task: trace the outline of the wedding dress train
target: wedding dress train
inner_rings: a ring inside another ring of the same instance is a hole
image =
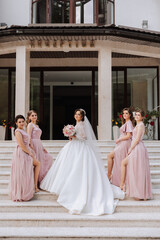
[[[96,145],[96,140],[94,139],[94,135],[88,120],[85,116],[85,121],[81,121],[75,126],[76,130],[76,138],[66,144],[63,148],[58,155],[56,160],[41,183],[40,188],[56,194],[58,197],[57,202],[61,205],[68,209],[71,214],[81,214],[94,215],[111,214],[114,212],[116,205],[118,201],[113,198],[124,198],[124,193],[117,187],[112,187],[108,179],[102,162],[101,161]]]

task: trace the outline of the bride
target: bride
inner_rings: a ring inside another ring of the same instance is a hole
[[[71,214],[81,214],[94,215],[111,214],[114,212],[117,202],[113,198],[124,198],[124,192],[121,191],[120,188],[114,186],[112,187],[108,179],[102,162],[96,144],[96,139],[91,126],[89,122],[83,109],[76,109],[74,115],[76,122],[76,135],[70,138],[71,141],[67,143],[58,155],[56,160],[41,183],[40,188],[59,195],[58,196],[57,202],[61,205],[68,209]]]

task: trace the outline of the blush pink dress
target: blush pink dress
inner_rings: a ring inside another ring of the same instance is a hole
[[[112,184],[118,186],[118,187],[120,186],[121,178],[121,163],[124,158],[127,157],[128,151],[131,145],[131,137],[130,139],[119,142],[116,146],[114,150],[114,161],[112,175]],[[132,133],[134,128],[133,127],[132,123],[130,120],[121,126],[120,131],[120,138],[124,136],[128,133]]]
[[[33,158],[23,151],[19,145],[17,144],[16,148],[13,154],[12,160],[11,175],[9,190],[9,194],[12,200],[15,201],[27,201],[31,199],[33,197],[34,193],[34,179],[33,162]],[[25,131],[17,128],[15,132],[19,131],[22,135],[23,141],[29,151],[32,151],[29,146],[29,136]]]
[[[43,146],[40,137],[41,139],[42,130],[37,126],[31,123],[33,127],[32,132],[32,133],[31,137],[33,146],[34,147],[34,151],[36,155],[36,158],[39,162],[40,160],[40,171],[38,179],[39,184],[43,179],[52,165],[53,161],[53,159],[51,155],[47,152],[44,151],[44,147]]]
[[[127,190],[127,194],[129,197],[133,197],[141,199],[151,199],[152,197],[152,193],[151,180],[149,163],[149,159],[147,150],[142,141],[143,136],[145,131],[145,128],[143,122],[141,122],[134,128],[133,135],[133,142],[137,137],[138,127],[142,128],[142,133],[140,137],[140,141],[138,143],[134,148],[130,154],[128,158],[127,173],[128,171],[126,185]]]

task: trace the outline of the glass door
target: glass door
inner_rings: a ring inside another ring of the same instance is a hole
[[[98,119],[97,118],[98,111],[97,107],[98,103],[97,101],[98,95],[97,91],[98,75],[96,71],[88,70],[80,70],[76,70],[46,71],[43,72],[44,79],[43,94],[44,103],[43,118],[44,119],[43,128],[45,125],[45,135],[43,135],[44,139],[64,139],[62,132],[62,128],[67,124],[75,124],[73,115],[76,108],[82,108],[86,110],[87,116],[93,127],[96,133]]]
[[[8,69],[0,69],[0,97],[1,95],[0,107],[1,111],[0,112],[0,121],[6,120],[7,122],[8,118]]]
[[[116,69],[112,71],[112,118],[115,119],[117,118],[119,112],[120,113],[124,107],[127,107],[126,94],[127,96],[126,88],[126,84],[125,86],[126,81],[125,76],[125,70],[116,70]]]

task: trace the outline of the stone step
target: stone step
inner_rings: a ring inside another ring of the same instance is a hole
[[[106,228],[111,227],[147,227],[154,227],[158,228],[160,225],[160,213],[127,213],[116,213],[109,215],[98,216],[94,216],[72,215],[68,213],[40,213],[36,212],[32,213],[21,212],[13,213],[3,212],[0,216],[0,227],[33,227],[31,226],[38,227],[80,227],[85,227],[98,228],[102,227]]]
[[[51,146],[62,145],[62,146],[68,142],[67,138],[66,140],[42,140],[43,145],[47,146]],[[109,145],[110,146],[115,146],[116,143],[115,140],[98,140],[97,143],[98,145],[103,146]],[[5,140],[5,141],[0,140],[0,147],[9,146],[7,147],[12,146],[14,147],[16,145],[16,141],[14,140],[12,141],[8,140],[10,141]],[[160,145],[160,141],[159,140],[155,140],[147,141],[149,140],[144,140],[144,144],[147,146],[158,146]]]
[[[150,169],[152,170],[150,170],[151,174],[151,178],[154,179],[160,179],[160,170],[157,169],[155,170]]]
[[[152,184],[152,188],[155,189],[160,189],[160,178],[158,179],[151,179]]]
[[[152,188],[155,189],[160,189],[160,179],[152,179]],[[7,189],[8,188],[9,180],[0,180],[0,189]]]
[[[26,202],[14,202],[10,200],[0,200],[0,210],[1,214],[3,212],[37,212],[41,213],[46,212],[50,213],[51,212],[68,212],[67,209],[64,208],[56,202],[57,197],[54,195],[52,201],[44,200],[42,200],[34,198],[30,201]],[[159,200],[154,200],[157,201]],[[158,207],[157,208],[158,210]]]
[[[0,163],[0,172],[3,171],[11,171],[11,165],[13,164],[9,163]],[[5,162],[5,161],[4,160],[4,162]]]
[[[52,201],[58,198],[57,197],[55,194],[52,194],[48,192],[44,191],[41,191],[39,192],[34,195],[34,199],[37,200],[37,199],[39,200],[48,201]],[[8,200],[10,199],[8,195],[8,189],[0,189],[0,200]],[[153,197],[153,199],[160,200],[160,189],[152,189]]]
[[[45,149],[46,147],[47,151],[51,152],[55,151],[59,151],[63,148],[65,144],[55,145],[44,145],[43,143],[43,145]],[[104,145],[98,145],[98,146],[100,150],[100,152],[104,152],[108,153],[114,150],[115,145],[111,146],[111,145],[102,146]],[[14,146],[8,146],[10,147],[6,146],[0,147],[0,154],[4,152],[13,153],[14,149],[15,149],[16,145]],[[149,153],[152,152],[156,152],[158,151],[159,153],[160,144],[156,146],[146,146]]]
[[[0,171],[0,180],[9,180],[10,178],[10,171]]]
[[[125,200],[121,201],[119,201],[117,206],[116,208],[116,212],[120,212],[125,213],[123,212],[132,213],[130,212],[137,213],[135,212],[141,213],[143,212],[148,213],[159,212],[160,208],[160,199],[156,200],[156,199],[144,201],[138,201],[133,199],[127,198]],[[155,195],[154,196],[155,198]]]
[[[13,154],[13,151],[7,150],[9,151],[1,150],[0,148],[0,156],[1,160],[3,158],[9,157],[11,158]],[[160,148],[156,148],[158,149],[150,149],[148,152],[149,157],[154,156],[158,157],[159,155],[160,157]],[[107,155],[114,149],[100,149],[100,152],[102,157],[106,157],[107,159]],[[56,157],[58,154],[60,150],[56,149],[51,150],[47,151],[54,157]]]
[[[8,188],[9,180],[0,180],[0,189],[7,189]]]
[[[44,191],[41,191],[39,192],[34,195],[34,199],[45,200],[52,201],[56,199],[57,198],[55,194],[52,194],[48,192]],[[0,189],[0,199],[3,200],[8,200],[10,199],[8,195],[8,189]]]
[[[0,156],[0,164],[4,163],[8,164],[11,163],[12,158],[12,154],[11,156]],[[160,155],[154,156],[156,155],[151,155],[150,157],[149,155],[149,160],[156,163],[156,162],[160,162]],[[106,164],[107,162],[107,155],[103,156],[102,155],[102,159]],[[54,161],[56,158],[56,156],[54,156],[53,159]]]
[[[1,157],[0,155],[0,164],[11,164],[12,158],[12,156],[8,156],[8,157],[5,156]],[[153,156],[149,156],[150,162],[155,163],[153,164],[158,164],[160,167],[160,155],[158,156],[157,156],[151,155]],[[105,165],[106,163],[107,165],[107,156],[103,156],[102,159]],[[57,157],[53,157],[53,162],[56,158]]]
[[[156,175],[160,174],[160,161],[156,161],[150,160],[150,166],[151,172],[152,170],[152,174]],[[4,160],[4,162],[2,163],[0,163],[0,172],[5,171],[11,171],[11,160],[10,162],[10,163],[9,163]],[[104,166],[107,170],[107,159],[106,161],[104,160],[103,159]],[[53,161],[54,163],[55,158]],[[155,170],[155,173],[153,173],[154,172]],[[156,172],[157,170],[157,174]]]
[[[9,212],[7,213],[14,212],[28,212],[34,213],[32,212],[44,213],[49,212],[47,213],[54,212],[52,213],[62,212],[60,213],[68,212],[68,210],[58,204],[56,200],[56,195],[54,200],[53,198],[52,201],[36,199],[35,198],[28,202],[13,202],[10,200],[0,200],[0,212]],[[157,199],[146,201],[137,201],[133,199],[125,199],[127,200],[119,201],[117,206],[116,208],[116,212],[121,212],[134,213],[139,212],[137,213],[142,213],[151,212],[149,213],[156,212],[160,212],[160,200],[155,200]]]
[[[157,170],[152,170],[151,168],[151,176],[153,185],[156,185],[160,183],[160,170],[156,169]],[[0,169],[0,184],[3,183],[3,180],[9,180],[10,178],[10,169],[7,170],[3,169],[5,170],[1,169],[3,170]],[[107,165],[105,165],[106,173],[107,171]],[[6,182],[5,182],[6,184],[8,183]],[[10,167],[11,169],[11,166]]]
[[[139,228],[133,227],[120,227],[122,228],[112,227],[107,228],[105,227],[97,228],[91,227],[93,228],[83,227],[85,228],[79,227],[74,228],[70,227],[53,227],[55,228],[47,227],[32,227],[28,228],[22,227],[18,228],[14,227],[9,227],[11,228],[0,228],[0,237],[1,239],[12,240],[73,240],[110,240],[120,240],[118,239],[125,240],[132,240],[134,239],[139,240],[143,240],[150,239],[155,240],[159,239],[160,233],[160,228],[154,227],[137,227]]]

